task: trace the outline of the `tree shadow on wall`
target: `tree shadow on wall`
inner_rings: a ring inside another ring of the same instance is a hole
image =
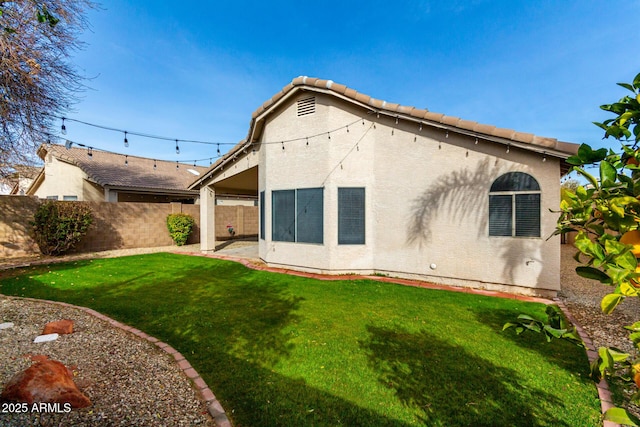
[[[86,234],[78,244],[69,253],[71,254],[87,252],[93,252],[110,250],[122,248],[125,243],[120,233],[112,224],[110,220],[106,220],[94,210],[93,213],[93,221]]]
[[[557,397],[531,387],[522,387],[523,379],[517,371],[499,366],[468,352],[462,347],[453,345],[425,331],[411,332],[374,326],[368,326],[369,340],[359,344],[367,353],[371,367],[377,372],[379,382],[394,391],[398,399],[405,405],[421,412],[420,421],[425,425],[445,425],[449,426],[468,425],[472,418],[474,426],[517,425],[522,426],[568,426],[542,409],[550,405],[563,405]]]
[[[465,169],[453,171],[447,175],[441,176],[412,202],[411,215],[407,232],[407,244],[422,246],[430,241],[433,233],[432,227],[433,223],[438,217],[445,216],[458,223],[471,220],[478,222],[478,230],[484,230],[488,221],[486,205],[487,195],[495,175],[490,172],[492,165],[488,158],[477,164],[476,170]]]

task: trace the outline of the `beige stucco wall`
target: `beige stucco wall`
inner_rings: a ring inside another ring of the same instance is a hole
[[[559,237],[546,240],[554,228],[556,215],[548,211],[559,207],[559,164],[557,160],[511,147],[508,154],[505,146],[480,139],[476,146],[474,138],[432,129],[419,131],[417,124],[400,122],[396,124],[394,118],[376,117],[342,103],[334,97],[317,95],[316,114],[298,117],[295,102],[287,108],[269,113],[261,141],[275,143],[262,145],[259,150],[259,191],[267,190],[265,215],[266,239],[260,241],[260,257],[271,265],[327,272],[387,273],[396,276],[416,277],[439,283],[548,295],[559,289]],[[509,171],[523,171],[535,177],[541,186],[542,229],[540,238],[488,237],[488,193],[493,180]],[[278,190],[324,186],[324,241],[323,245],[271,241],[271,191]],[[337,193],[339,187],[366,187],[366,245],[337,245]],[[276,142],[311,136],[320,135],[306,140],[281,144]],[[342,127],[361,118],[365,121],[352,124],[348,132]],[[325,132],[339,128],[329,138]]]
[[[52,196],[57,196],[57,200],[63,200],[63,196],[76,196],[78,201],[104,201],[104,192],[100,186],[87,181],[87,175],[80,168],[65,162],[59,160],[49,154],[45,160],[45,174],[44,178],[32,194],[40,198],[46,198]]]

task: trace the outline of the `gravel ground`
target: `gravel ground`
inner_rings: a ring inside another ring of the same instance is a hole
[[[594,280],[582,278],[576,274],[575,269],[578,264],[572,257],[577,251],[572,245],[562,245],[561,274],[561,291],[558,296],[563,301],[576,320],[588,334],[592,340],[596,349],[602,346],[618,348],[627,352],[633,351],[633,344],[628,338],[628,331],[622,327],[631,324],[640,319],[640,298],[628,298],[619,305],[614,312],[608,315],[604,314],[600,307],[600,301],[606,294],[611,293],[613,289]]]
[[[0,297],[0,322],[13,322],[16,326],[0,331],[0,384],[4,384],[16,373],[27,368],[31,363],[28,355],[44,354],[74,370],[76,383],[80,389],[93,403],[89,408],[75,409],[65,414],[14,414],[0,413],[0,425],[7,426],[215,426],[192,383],[178,367],[174,359],[151,343],[112,326],[105,322],[79,310],[52,304],[9,297]],[[57,341],[35,344],[32,339],[41,334],[46,322],[70,318],[75,322],[73,334],[60,336]]]

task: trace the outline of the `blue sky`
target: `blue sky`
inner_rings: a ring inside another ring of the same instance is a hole
[[[578,143],[618,147],[615,141],[602,141],[602,132],[590,122],[609,118],[598,106],[618,100],[626,92],[615,83],[630,81],[640,70],[640,34],[636,29],[640,0],[486,1],[482,0],[422,1],[348,1],[335,2],[247,1],[210,2],[186,0],[181,2],[110,0],[89,14],[91,29],[80,36],[87,46],[72,59],[87,78],[89,89],[67,117],[114,128],[175,138],[235,144],[246,136],[252,112],[294,78],[300,75],[330,79],[376,98],[471,120]],[[124,148],[123,135],[67,121],[67,138],[100,149],[173,161],[216,157],[216,146],[181,143],[178,156],[173,142],[127,136],[131,146]],[[221,145],[223,154],[231,145]]]

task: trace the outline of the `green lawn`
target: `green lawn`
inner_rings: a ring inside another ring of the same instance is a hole
[[[53,265],[5,273],[0,283],[0,293],[63,301],[90,307],[159,338],[179,350],[205,379],[236,426],[400,426],[417,425],[440,426],[598,426],[600,409],[594,384],[588,378],[588,362],[583,350],[564,342],[547,343],[539,334],[517,335],[512,331],[501,332],[502,325],[523,313],[534,313],[544,318],[544,305],[451,292],[415,288],[366,280],[324,281],[251,270],[233,262],[171,254],[154,254]]]

